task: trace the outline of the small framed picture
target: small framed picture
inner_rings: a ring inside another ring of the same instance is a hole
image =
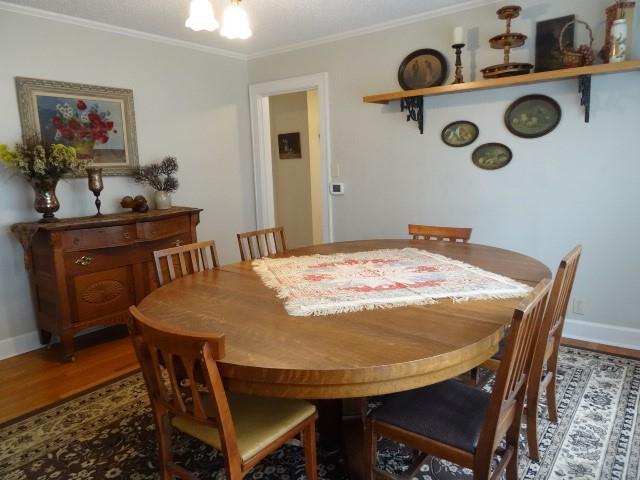
[[[300,132],[292,132],[294,133],[279,134],[278,137],[279,159],[296,159],[302,157],[301,151],[301,147]]]
[[[555,100],[547,96],[538,94],[521,97],[510,105],[507,110],[504,118],[505,124],[510,132],[517,136],[524,138],[536,138],[544,136],[554,130],[558,125],[561,119],[561,107]]]
[[[496,170],[504,167],[512,160],[512,152],[506,145],[498,143],[488,143],[480,146],[472,153],[472,160],[475,166],[484,170]]]
[[[441,134],[442,141],[449,146],[454,147],[461,147],[469,145],[477,139],[479,134],[479,129],[475,123],[468,121],[457,121],[451,123],[444,128]]]
[[[102,167],[105,175],[131,175],[138,164],[138,156],[133,95],[133,90],[37,79],[16,77],[16,85],[24,142],[49,144],[58,143],[74,147],[79,157],[87,160],[90,166]]]

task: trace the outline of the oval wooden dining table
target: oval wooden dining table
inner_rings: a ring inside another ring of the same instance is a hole
[[[140,303],[139,310],[163,326],[190,332],[221,333],[225,335],[226,356],[218,363],[227,388],[237,392],[276,397],[318,399],[341,399],[342,412],[336,410],[335,403],[324,403],[325,425],[341,417],[350,478],[362,478],[364,432],[363,425],[367,397],[395,392],[428,385],[463,374],[488,359],[496,352],[506,324],[510,321],[519,299],[497,300],[474,300],[457,303],[444,299],[435,304],[372,310],[321,316],[299,317],[289,315],[274,290],[265,286],[253,269],[250,260],[186,276],[155,290]],[[344,253],[382,249],[419,248],[470,264],[533,286],[552,274],[547,267],[533,258],[507,250],[475,244],[416,240],[367,240],[327,244],[286,251],[278,256]],[[320,431],[322,441],[323,423],[321,419]]]

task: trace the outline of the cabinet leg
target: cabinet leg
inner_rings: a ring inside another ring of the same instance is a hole
[[[65,362],[75,362],[74,348],[74,344],[73,333],[69,332],[69,333],[64,332],[61,336],[61,341],[63,356]]]
[[[51,341],[52,335],[52,333],[43,329],[39,329],[39,339],[41,344],[44,345],[49,345]]]

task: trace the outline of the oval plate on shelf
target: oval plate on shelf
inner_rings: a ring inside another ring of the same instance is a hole
[[[512,160],[512,152],[506,145],[498,143],[486,143],[475,149],[472,155],[472,162],[478,167],[485,170],[497,170],[507,165]]]
[[[445,126],[441,134],[442,141],[446,144],[452,147],[463,147],[471,144],[478,138],[479,132],[479,128],[473,122],[460,120],[453,122]]]
[[[561,118],[561,109],[558,103],[553,99],[544,95],[529,95],[520,98],[512,103],[507,110],[504,118],[505,124],[511,133],[517,136],[525,138],[536,138],[541,137],[549,133],[555,129],[559,123]]]
[[[442,85],[446,80],[448,73],[447,61],[440,51],[432,49],[421,49],[413,52],[405,58],[399,68],[398,75],[398,81],[403,90],[411,90]]]

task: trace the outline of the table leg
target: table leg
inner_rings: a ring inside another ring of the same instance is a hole
[[[365,428],[365,422],[368,406],[368,402],[367,398],[342,399],[342,444],[348,476],[350,480],[366,480],[369,476],[368,472],[369,464],[368,454],[370,449],[367,443]]]
[[[314,400],[319,413],[318,427],[319,437],[319,444],[326,454],[342,454],[349,480],[364,480],[368,478],[368,454],[369,450],[365,434],[365,422],[368,405],[367,397],[339,400]]]

